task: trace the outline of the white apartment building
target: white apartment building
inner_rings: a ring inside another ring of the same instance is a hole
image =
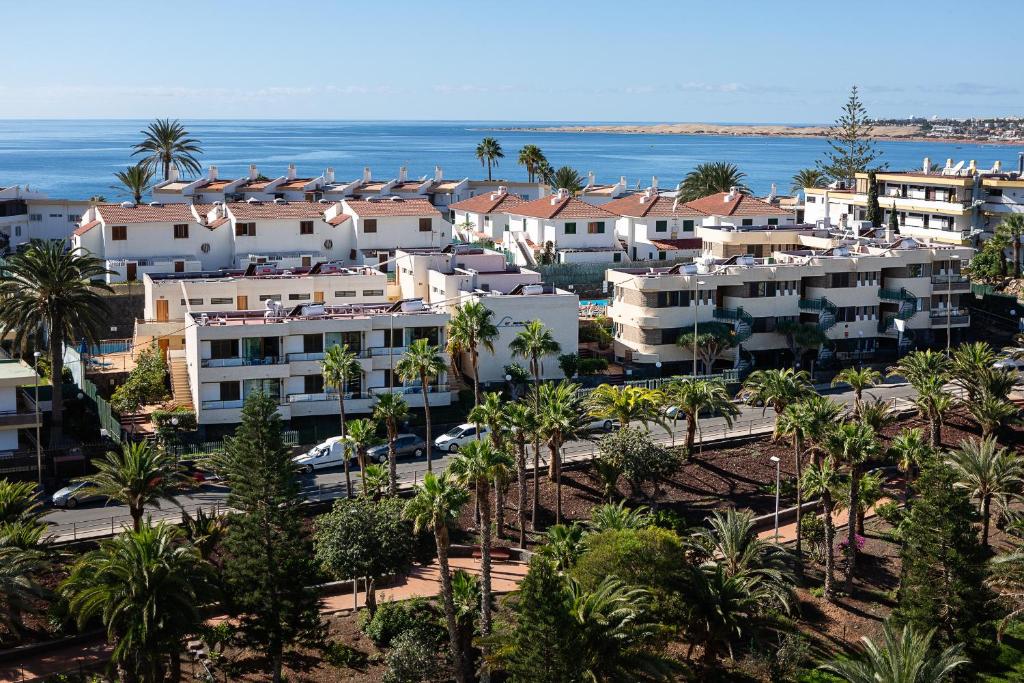
[[[278,401],[280,415],[285,421],[309,416],[338,415],[338,394],[323,385],[321,361],[327,348],[344,343],[357,354],[363,372],[346,390],[346,414],[369,414],[380,394],[401,391],[411,408],[423,407],[423,396],[418,382],[403,384],[393,371],[400,358],[414,340],[424,338],[444,350],[448,313],[430,308],[418,299],[387,304],[359,304],[340,306],[314,304],[269,309],[265,311],[193,311],[186,316],[185,357],[192,400],[200,426],[238,423],[244,398],[259,390]],[[449,405],[452,398],[444,375],[429,388],[431,406]]]
[[[27,396],[21,393],[21,387],[34,384],[37,376],[34,370],[23,361],[15,359],[0,359],[0,458],[13,455],[19,448],[19,430],[37,427],[37,419],[31,393]]]
[[[625,176],[621,176],[617,182],[612,184],[600,184],[596,182],[596,176],[591,170],[587,175],[587,180],[585,185],[578,194],[578,197],[587,203],[597,206],[602,206],[621,197],[626,196],[629,192],[627,184],[627,180]]]
[[[884,240],[832,240],[811,234],[808,243],[832,242],[826,249],[810,247],[773,252],[765,257],[734,256],[724,259],[705,257],[694,263],[665,268],[610,269],[606,275],[614,290],[609,312],[615,325],[616,355],[625,362],[639,365],[664,364],[672,371],[690,372],[693,352],[676,344],[681,334],[717,323],[730,328],[735,344],[720,360],[729,366],[744,369],[794,364],[790,339],[776,328],[781,320],[816,325],[830,341],[817,352],[797,349],[797,363],[872,358],[876,352],[903,352],[915,344],[944,343],[948,329],[954,337],[958,329],[969,326],[970,319],[959,298],[970,295],[970,283],[959,271],[974,252],[966,248],[924,243],[903,237],[887,244]],[[766,237],[778,234],[773,230],[763,230]],[[705,241],[715,237],[705,233]]]
[[[510,194],[506,186],[500,186],[497,190],[488,194],[481,194],[450,205],[453,218],[453,226],[461,240],[471,242],[481,239],[489,239],[499,243],[504,238],[504,234],[508,229],[508,212],[524,202],[518,195]]]
[[[738,227],[791,225],[796,223],[795,211],[741,192],[734,188],[730,191],[710,195],[686,203],[690,208],[704,214],[703,226],[726,225]]]
[[[507,210],[509,235],[503,242],[513,252],[516,263],[523,265],[534,265],[541,260],[543,251],[550,245],[555,261],[561,263],[590,263],[621,262],[624,258],[624,252],[615,232],[616,215],[600,207],[594,206],[572,196],[561,188],[557,193],[515,206]]]
[[[346,216],[333,220],[329,216],[338,218],[338,206],[304,201],[290,201],[278,199],[268,202],[251,199],[244,202],[236,202],[213,206],[205,215],[207,224],[217,228],[226,222],[226,230],[220,233],[221,238],[229,240],[227,246],[231,255],[228,267],[244,268],[253,263],[270,263],[282,268],[308,268],[318,262],[349,258],[350,236]]]
[[[278,199],[289,201],[317,201],[323,198],[324,187],[334,182],[334,172],[330,167],[319,177],[298,177],[295,164],[290,164],[285,175],[274,178],[262,177],[256,165],[250,163],[247,176],[234,179],[219,178],[218,166],[210,166],[205,176],[192,180],[180,179],[177,170],[172,167],[169,179],[156,184],[152,191],[153,200],[159,203],[181,203],[208,204],[216,202],[237,202],[252,199],[271,201]]]
[[[31,190],[27,187],[14,186],[0,187],[0,252],[5,248],[13,250],[33,239],[54,240],[66,240],[75,228],[90,205],[89,201],[79,200],[51,199],[44,193]]]
[[[624,241],[629,260],[673,260],[683,258],[693,258],[701,254],[701,243],[695,234],[707,215],[685,203],[659,193],[656,177],[651,186],[642,192],[626,195],[602,205],[603,209],[617,215],[616,234]]]
[[[528,321],[540,320],[560,345],[562,354],[578,353],[578,333],[579,299],[576,294],[544,284],[539,273],[507,263],[504,255],[494,251],[466,245],[452,246],[442,250],[400,250],[396,258],[396,280],[403,298],[420,298],[453,314],[456,308],[469,301],[477,300],[493,312],[492,319],[500,334],[493,342],[494,354],[482,350],[479,356],[480,381],[484,383],[495,383],[504,381],[504,366],[516,361],[526,367],[524,359],[513,359],[508,349],[511,342]],[[554,357],[543,362],[542,375],[544,379],[561,379],[563,375]],[[460,363],[465,374],[472,376],[471,363],[467,355]]]
[[[393,195],[385,198],[344,199],[339,210],[352,219],[344,222],[347,232],[350,236],[348,259],[366,265],[380,265],[385,271],[397,248],[441,248],[451,243],[453,227],[426,198],[406,199]],[[328,222],[341,218],[337,215]]]

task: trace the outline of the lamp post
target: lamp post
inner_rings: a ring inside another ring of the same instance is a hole
[[[41,423],[39,405],[39,376],[38,363],[41,356],[41,351],[35,351],[33,355],[35,362],[34,370],[35,376],[35,395],[34,399],[35,407],[36,444],[37,464],[38,484],[41,490],[43,485],[41,438]]]
[[[698,315],[698,286],[706,283],[700,280],[694,279],[693,286],[693,294],[692,301],[694,309],[693,347],[693,367],[692,374],[696,379],[697,373],[697,359]]]
[[[959,255],[952,255],[947,265],[947,298],[946,303],[947,311],[946,332],[947,336],[946,343],[946,356],[949,357],[951,353],[951,320],[952,298],[952,288],[951,290],[952,281],[953,263],[960,260]]]
[[[770,460],[775,463],[776,469],[776,484],[774,522],[774,540],[777,545],[779,541],[779,514],[780,492],[780,458],[776,456],[771,456]]]

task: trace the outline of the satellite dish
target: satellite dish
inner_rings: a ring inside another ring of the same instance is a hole
[[[209,243],[203,243],[201,246],[201,251],[204,253],[209,253],[211,246]]]
[[[323,244],[324,248],[329,250],[333,248],[333,241],[330,239],[326,239]]]

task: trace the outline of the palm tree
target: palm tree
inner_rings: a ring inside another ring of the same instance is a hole
[[[152,169],[161,169],[165,181],[170,178],[170,169],[173,165],[181,174],[200,172],[201,166],[195,155],[201,154],[202,150],[197,140],[189,137],[189,133],[178,120],[158,119],[141,132],[143,141],[135,145],[132,155],[146,154],[141,163]]]
[[[1008,400],[984,392],[975,400],[967,403],[967,408],[973,420],[979,425],[983,439],[993,436],[1008,422],[1017,416],[1018,410],[1017,405]]]
[[[834,387],[840,384],[846,384],[853,390],[855,401],[855,414],[860,415],[863,391],[880,383],[882,379],[881,373],[871,368],[855,368],[851,367],[844,369],[836,375],[831,384]]]
[[[986,581],[987,586],[995,593],[999,602],[1004,609],[1004,616],[999,623],[997,635],[1000,640],[1007,626],[1019,620],[1024,613],[1024,569],[1024,549],[1019,549],[999,555],[991,559],[989,577]]]
[[[335,345],[327,350],[321,363],[324,385],[333,388],[337,391],[339,403],[340,435],[344,440],[346,436],[345,399],[348,384],[352,379],[362,376],[363,370],[356,353],[350,350],[347,344]],[[346,496],[351,498],[351,482],[349,458],[346,452],[344,459],[344,470],[346,486]]]
[[[488,438],[495,450],[507,453],[505,441],[508,430],[506,422],[505,405],[500,392],[487,392],[479,405],[470,410],[468,417],[469,421],[478,424],[486,424],[488,433]],[[507,485],[507,476],[511,470],[499,470],[494,480],[495,498],[495,524],[498,537],[502,537],[504,532],[504,492]],[[481,437],[477,431],[477,441]]]
[[[528,440],[536,435],[538,426],[537,411],[522,402],[505,404],[505,424],[509,427],[510,437],[516,447],[516,463],[518,490],[518,501],[517,512],[519,532],[519,548],[526,548],[526,505],[527,493],[526,470],[526,452]],[[539,446],[534,449],[533,475],[534,487],[534,505],[535,507],[539,484]],[[534,506],[534,520],[537,514]]]
[[[47,340],[52,382],[52,410],[50,416],[50,445],[55,448],[63,443],[63,384],[60,380],[64,368],[63,355],[65,346],[83,337],[92,344],[107,323],[110,311],[100,291],[113,291],[101,279],[109,274],[102,261],[80,250],[66,251],[62,241],[32,241],[26,251],[8,256],[0,280],[0,336],[12,340],[15,349],[25,349],[29,340],[37,344]]]
[[[428,338],[414,340],[396,366],[396,370],[400,378],[406,382],[413,381],[419,378],[423,399],[426,433],[426,441],[427,467],[428,471],[432,471],[431,449],[433,448],[431,415],[428,395],[430,380],[439,378],[446,371],[446,365],[440,354],[439,347],[430,344]]]
[[[554,171],[547,159],[546,158],[537,163],[536,175],[536,179],[542,182],[551,185],[553,179]]]
[[[855,512],[859,503],[859,488],[863,464],[878,457],[881,450],[875,431],[864,423],[845,423],[837,427],[825,437],[825,448],[836,461],[846,465],[849,475],[849,498],[847,508],[850,512],[849,516],[847,542],[847,560],[845,581],[847,594],[852,595],[857,548],[856,535]]]
[[[687,426],[685,447],[688,455],[692,455],[699,417],[702,412],[722,416],[728,426],[732,427],[734,417],[740,413],[731,400],[723,381],[718,379],[711,380],[701,379],[683,379],[672,382],[665,388],[666,402],[676,407],[677,411],[673,421],[681,414],[685,415]]]
[[[602,384],[594,389],[587,397],[586,404],[589,413],[596,418],[619,422],[623,426],[628,426],[635,421],[641,423],[646,430],[650,421],[659,424],[669,432],[664,420],[661,407],[662,399],[660,392],[640,387]]]
[[[380,499],[389,488],[390,477],[387,468],[379,464],[367,464],[364,469],[363,486],[363,495],[368,498],[375,501]]]
[[[964,343],[954,349],[950,357],[949,375],[952,383],[965,392],[969,400],[975,400],[982,386],[978,378],[991,370],[991,366],[996,360],[996,354],[987,342]]]
[[[826,436],[842,418],[846,412],[846,408],[831,399],[817,394],[812,394],[799,401],[807,415],[807,426],[805,438],[813,459],[816,463],[824,453],[822,446]]]
[[[146,506],[160,507],[160,500],[167,500],[177,504],[174,497],[191,481],[177,464],[174,456],[164,451],[152,448],[149,442],[124,442],[119,451],[108,451],[103,459],[92,460],[97,473],[75,480],[86,484],[81,493],[82,497],[97,495],[126,505],[132,518],[134,531],[139,531]]]
[[[540,547],[538,552],[548,558],[560,572],[565,572],[571,569],[583,551],[584,527],[576,522],[569,525],[557,524],[549,528],[545,535],[545,543]]]
[[[931,376],[917,380],[913,385],[918,393],[913,400],[921,416],[928,420],[929,424],[930,442],[933,448],[939,448],[941,444],[941,429],[944,414],[953,406],[953,398],[945,389],[945,379],[940,376]]]
[[[199,506],[194,517],[189,515],[187,511],[182,510],[181,528],[187,541],[195,547],[202,559],[208,561],[214,551],[219,545],[227,530],[227,522],[226,515],[206,512]]]
[[[810,463],[803,476],[802,483],[803,488],[809,496],[819,496],[822,503],[822,511],[825,530],[825,545],[826,551],[825,564],[824,597],[831,602],[834,598],[834,547],[835,531],[833,519],[834,503],[832,495],[840,483],[840,475],[833,458],[829,456],[820,461]]]
[[[151,189],[154,173],[153,169],[142,162],[133,166],[129,166],[124,170],[115,172],[115,176],[120,184],[120,188],[115,186],[113,189],[123,189],[128,191],[136,204],[142,203],[144,194]]]
[[[492,180],[492,166],[498,166],[498,159],[505,157],[500,144],[496,139],[490,137],[484,137],[478,145],[475,152],[477,158],[481,161],[481,166],[486,165],[488,173],[488,181]]]
[[[799,170],[792,178],[792,184],[790,190],[792,194],[797,195],[806,188],[817,188],[824,187],[826,183],[826,176],[817,169],[809,168]]]
[[[571,195],[577,195],[583,188],[583,181],[581,176],[574,168],[567,166],[562,166],[550,174],[549,183],[556,189],[564,189]]]
[[[679,187],[679,198],[685,202],[692,201],[710,195],[722,192],[729,192],[733,187],[743,194],[749,194],[750,190],[744,183],[746,176],[736,165],[726,162],[708,162],[699,164],[685,176]]]
[[[513,466],[512,459],[504,452],[493,447],[489,442],[477,440],[467,444],[449,466],[449,470],[460,484],[468,488],[475,488],[481,514],[480,530],[481,558],[481,586],[482,598],[481,621],[481,632],[485,637],[491,633],[491,524],[489,493],[491,482]],[[485,669],[485,679],[489,678]]]
[[[531,144],[527,144],[522,147],[519,153],[517,163],[526,168],[529,182],[533,183],[543,163],[546,163],[546,157],[538,146]]]
[[[765,410],[769,407],[773,408],[777,416],[782,414],[786,407],[810,395],[813,391],[809,374],[805,371],[797,371],[790,368],[783,369],[759,370],[752,372],[743,383],[738,398],[752,405],[762,406]],[[776,424],[776,437],[778,434],[778,424]]]
[[[802,572],[802,487],[804,444],[814,426],[815,417],[808,408],[808,403],[801,401],[786,406],[781,414],[777,417],[776,429],[779,434],[792,436],[794,449],[796,512],[796,533],[795,552],[798,562],[798,567]]]
[[[968,490],[973,497],[979,500],[979,511],[982,522],[982,544],[988,546],[990,518],[990,509],[993,498],[1004,499],[1019,492],[1024,481],[1024,466],[1017,455],[1004,448],[1000,448],[994,438],[970,439],[963,442],[957,450],[952,451],[947,455],[946,462],[953,470],[957,479],[956,487]]]
[[[950,368],[950,361],[943,354],[929,349],[922,351],[913,351],[902,358],[898,363],[887,370],[888,376],[898,376],[902,377],[915,388],[921,383],[932,378],[938,378],[944,381],[948,376]]]
[[[918,428],[910,428],[901,432],[890,441],[889,448],[891,453],[895,456],[897,467],[904,475],[904,500],[909,503],[914,470],[922,466],[934,453],[922,430]]]
[[[498,336],[498,331],[491,319],[494,312],[478,301],[470,301],[458,308],[452,317],[448,329],[448,352],[453,358],[460,353],[469,353],[474,383],[474,405],[478,405],[480,400],[479,357],[479,346],[494,354],[493,340]]]
[[[408,404],[400,394],[388,392],[378,397],[373,413],[374,418],[383,422],[386,427],[388,438],[389,481],[388,492],[392,496],[397,495],[397,464],[396,441],[398,434],[398,424],[408,416]]]
[[[876,398],[861,404],[858,419],[869,426],[877,432],[875,433],[880,433],[887,427],[895,422],[897,418],[897,414],[893,411],[892,404],[882,399]]]
[[[0,546],[0,623],[10,632],[16,634],[20,632],[22,625],[22,618],[25,614],[40,611],[38,599],[48,594],[36,580],[49,566],[46,552],[40,549],[28,549],[7,544]]]
[[[404,509],[404,517],[412,520],[417,533],[424,529],[432,530],[435,538],[441,582],[442,601],[450,643],[455,679],[459,683],[466,683],[467,673],[460,643],[460,636],[456,618],[451,575],[449,569],[448,555],[450,543],[449,538],[449,528],[455,521],[468,499],[468,491],[457,483],[447,471],[438,476],[432,473],[426,473],[421,484],[416,486],[414,498],[407,503]]]
[[[578,393],[579,385],[565,381],[554,384],[544,384],[539,389],[540,399],[539,430],[548,447],[551,463],[548,476],[554,480],[556,488],[555,524],[561,523],[561,449],[566,441],[574,439],[586,430],[588,420],[582,408]]]
[[[381,441],[377,435],[377,425],[371,418],[354,419],[348,424],[347,437],[355,453],[360,470],[361,480],[361,488],[363,495],[367,495],[367,485],[366,470],[368,466],[367,457],[367,450]]]
[[[74,566],[69,577],[61,584],[61,592],[68,598],[68,609],[81,629],[98,616],[106,629],[108,641],[114,646],[112,657],[119,674],[119,680],[159,683],[167,670],[171,681],[180,681],[180,661],[184,637],[197,631],[203,621],[198,608],[211,596],[211,572],[194,547],[183,541],[181,531],[162,522],[155,526],[148,525],[100,542],[100,548],[84,555]]]
[[[1011,277],[1016,278],[1020,277],[1021,269],[1021,251],[1022,237],[1024,237],[1024,217],[1011,213],[1002,220],[997,227],[996,230],[1000,237],[1010,244],[1012,256],[1012,269],[1010,273]]]
[[[849,683],[938,683],[952,679],[955,670],[971,661],[963,654],[964,644],[953,645],[937,653],[932,646],[934,630],[924,634],[917,632],[909,625],[905,625],[901,632],[897,632],[893,624],[888,620],[884,624],[883,639],[881,647],[867,637],[861,637],[864,646],[863,651],[858,658],[840,658],[821,666],[821,669]]]
[[[634,508],[626,507],[626,501],[622,500],[617,503],[610,503],[596,506],[591,511],[591,518],[586,524],[588,529],[596,533],[612,530],[616,531],[646,528],[653,524],[653,517],[646,506],[641,506]]]

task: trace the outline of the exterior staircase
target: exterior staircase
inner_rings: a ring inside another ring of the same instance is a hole
[[[713,313],[713,317],[717,320],[727,321],[733,324],[735,335],[734,341],[739,344],[749,339],[752,333],[753,318],[750,314],[745,312],[741,306],[735,309],[721,308],[714,309]]]
[[[171,351],[168,355],[169,372],[172,390],[172,397],[169,407],[174,408],[182,408],[194,410],[189,384],[187,368],[184,353]]]
[[[799,302],[799,309],[818,313],[818,328],[823,332],[834,327],[837,321],[836,316],[838,310],[837,306],[824,297],[818,299],[801,299]]]

